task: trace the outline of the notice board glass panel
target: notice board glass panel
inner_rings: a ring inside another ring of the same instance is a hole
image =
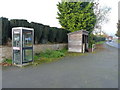
[[[20,50],[13,50],[14,63],[19,64],[21,63],[21,57]]]
[[[23,47],[32,47],[32,41],[33,43],[32,36],[32,31],[26,30],[24,31],[23,32]]]
[[[32,61],[32,57],[33,53],[32,55],[32,49],[23,49],[23,63],[26,62]]]
[[[20,31],[14,31],[13,40],[13,46],[16,47],[20,47],[21,43],[20,45]]]

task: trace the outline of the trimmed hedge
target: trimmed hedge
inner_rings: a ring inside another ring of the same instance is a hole
[[[56,42],[61,43],[62,43],[64,38],[64,34],[62,33],[64,33],[63,29],[59,28],[57,32]]]
[[[95,36],[94,34],[93,40],[96,42],[105,41],[107,39],[105,37],[101,36]]]
[[[0,18],[0,37],[1,35],[0,40],[0,45],[6,44],[8,39],[8,38],[12,39],[12,28],[15,27],[22,27],[33,28],[34,30],[34,42],[35,44],[39,44],[41,43],[43,44],[51,42],[52,43],[67,43],[67,34],[69,31],[65,29],[54,27],[49,27],[49,26],[34,22],[29,23],[27,20],[21,19],[11,19],[10,21],[6,18],[2,18],[4,17]]]
[[[71,32],[65,29],[63,29],[63,42],[66,43],[68,42],[68,35],[67,34]]]
[[[57,42],[55,40],[57,36],[57,28],[55,27],[51,27],[49,32],[49,36],[48,40],[53,43],[53,42]]]
[[[10,27],[9,29],[10,25],[10,24],[7,18],[2,17],[1,19],[0,17],[0,35],[1,33],[0,38],[0,45],[2,45],[6,44],[9,37],[9,31]]]
[[[10,32],[9,36],[12,40],[12,28],[15,27],[25,27],[29,28],[30,27],[30,23],[26,20],[22,19],[11,19],[10,22],[10,31],[8,32]]]
[[[32,22],[30,23],[32,28],[34,28],[34,42],[35,44],[39,44],[40,42],[40,38],[41,40],[42,33],[44,29],[44,25],[38,23]]]
[[[48,40],[50,28],[49,26],[44,26],[43,33],[42,34],[42,38],[40,40],[42,44],[48,43]]]
[[[10,21],[10,25],[12,28],[15,27],[28,27],[29,28],[30,27],[30,23],[26,20],[22,19],[13,19],[11,20]]]

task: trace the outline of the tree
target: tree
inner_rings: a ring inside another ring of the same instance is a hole
[[[106,17],[109,15],[111,8],[106,6],[101,8],[98,8],[98,6],[94,6],[95,13],[97,17],[96,25],[97,24],[101,24],[105,22],[106,23],[110,20]],[[97,5],[99,5],[98,3]],[[96,5],[96,4],[95,3],[95,5]]]
[[[97,15],[96,19],[96,23],[95,27],[94,32],[99,33],[103,32],[102,31],[101,28],[102,30],[102,25],[103,23],[107,23],[109,20],[109,18],[107,17],[109,14],[111,10],[111,8],[106,6],[102,7],[99,5],[99,0],[95,2],[94,3],[94,10],[96,17]]]
[[[117,30],[116,36],[120,37],[120,19],[117,24],[118,32]]]
[[[64,28],[71,31],[72,32],[79,30],[83,30],[81,29],[89,31],[90,34],[93,30],[96,22],[96,14],[95,16],[93,8],[94,4],[93,2],[79,2],[81,1],[77,2],[63,2],[63,0],[60,4],[60,1],[57,5],[59,12],[57,13],[58,15],[57,19],[59,19],[59,22],[63,28]]]

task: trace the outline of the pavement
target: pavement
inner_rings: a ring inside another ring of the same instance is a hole
[[[113,47],[107,46],[109,45],[104,45],[105,49],[103,49],[94,53],[90,53],[80,56],[68,56],[58,61],[50,63],[43,64],[35,66],[30,66],[22,68],[14,67],[3,67],[2,74],[2,87],[5,88],[118,88],[118,49]]]

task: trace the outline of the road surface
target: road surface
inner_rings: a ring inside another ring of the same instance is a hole
[[[105,43],[111,46],[116,48],[120,48],[120,44],[114,41],[110,42],[107,42]]]
[[[118,86],[118,53],[116,48],[113,48],[107,45],[105,45],[105,49],[99,51],[95,53],[86,54],[82,56],[74,56],[66,57],[56,62],[54,62],[46,64],[42,64],[37,66],[31,66],[23,68],[13,67],[4,67],[3,70],[2,77],[3,75],[2,82],[3,82],[2,87],[5,88],[117,88]]]

